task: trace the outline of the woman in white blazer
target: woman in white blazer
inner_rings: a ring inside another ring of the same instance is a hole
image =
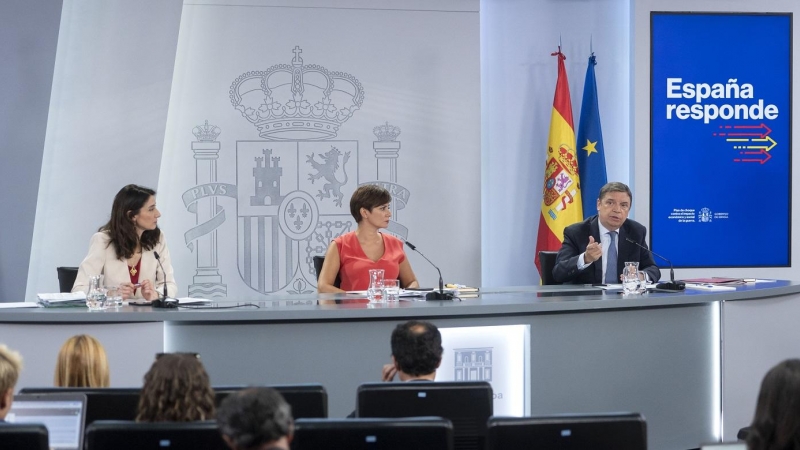
[[[157,220],[161,215],[156,206],[156,192],[151,189],[135,185],[127,185],[121,189],[115,197],[109,222],[103,226],[92,236],[88,253],[79,268],[72,292],[87,291],[90,276],[104,275],[103,285],[108,286],[119,286],[123,299],[134,298],[153,300],[163,295],[165,282],[168,296],[173,298],[177,293],[177,286],[174,279],[170,255],[165,239],[157,225]],[[156,255],[160,258],[163,270],[159,267]]]

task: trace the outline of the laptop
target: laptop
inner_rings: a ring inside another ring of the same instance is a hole
[[[723,443],[715,443],[705,444],[701,446],[701,450],[747,450],[747,444],[744,442],[727,442]]]
[[[48,431],[49,439],[49,447],[54,450],[81,450],[83,446],[84,425],[86,405],[86,396],[82,394],[51,394],[19,394],[15,396],[9,413],[5,420],[10,423],[39,423],[44,424]]]

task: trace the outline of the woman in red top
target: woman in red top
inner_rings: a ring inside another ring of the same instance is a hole
[[[356,231],[344,234],[334,239],[327,249],[324,263],[318,281],[318,293],[337,293],[356,290],[366,290],[369,285],[369,269],[384,269],[386,279],[399,279],[403,288],[418,288],[418,282],[404,252],[402,241],[390,235],[378,232],[379,228],[387,228],[391,214],[389,207],[391,196],[387,190],[379,186],[371,185],[359,186],[350,199],[350,210],[358,225]],[[341,279],[341,289],[333,286],[338,274]]]

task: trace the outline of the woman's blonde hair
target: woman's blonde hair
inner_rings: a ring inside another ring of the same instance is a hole
[[[56,387],[109,387],[110,381],[109,368],[106,353],[101,343],[94,337],[87,335],[77,335],[68,339],[60,349],[55,370],[54,382]]]
[[[9,389],[13,389],[17,382],[22,366],[22,359],[19,353],[10,349],[4,344],[0,344],[0,395],[4,395]]]
[[[181,422],[213,420],[215,411],[215,398],[208,375],[199,359],[198,354],[176,353],[160,354],[144,378],[144,385],[141,391],[136,421],[143,422],[162,422],[166,421]]]

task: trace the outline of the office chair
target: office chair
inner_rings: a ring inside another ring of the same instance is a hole
[[[102,450],[106,449],[123,450],[162,450],[166,448],[173,450],[194,450],[198,449],[213,450],[230,450],[222,438],[215,421],[190,422],[161,422],[153,423],[125,421],[96,421],[87,428],[85,438],[87,450]]]
[[[47,428],[42,424],[18,423],[8,423],[2,422],[0,425],[0,441],[4,450],[49,450],[49,437]]]
[[[542,285],[556,285],[561,283],[555,282],[552,272],[555,265],[558,252],[552,251],[539,251],[539,258],[541,269],[540,277],[542,281]]]
[[[423,450],[453,450],[453,427],[449,420],[436,417],[415,417],[402,419],[300,419],[295,422],[295,432],[292,446],[293,450],[339,449],[357,450],[404,450],[408,449]]]
[[[573,450],[589,449],[596,450],[647,450],[646,422],[643,415],[636,413],[582,414],[566,414],[542,417],[525,417],[519,418],[493,417],[488,421],[487,446],[488,450],[515,448],[531,448]]]
[[[85,423],[87,427],[93,422],[97,420],[134,420],[137,413],[140,392],[141,388],[92,388],[70,387],[26,387],[19,392],[25,394],[48,393],[78,393],[86,395],[87,400],[86,405]]]
[[[57,267],[57,271],[59,283],[59,288],[61,293],[67,293],[71,292],[71,291],[76,279],[78,271],[78,267],[65,267]]]
[[[317,281],[318,281],[324,262],[325,256],[313,256],[313,262]],[[341,279],[338,273],[333,286],[339,288],[341,284]]]
[[[272,388],[278,391],[284,398],[287,403],[291,406],[293,419],[304,418],[315,419],[328,417],[328,397],[325,388],[319,384],[297,384],[295,385],[269,385],[263,386]],[[218,408],[224,398],[238,391],[251,387],[262,387],[260,386],[212,386],[215,393],[215,404]]]
[[[359,386],[357,393],[357,402],[356,417],[389,418],[436,416],[450,420],[453,425],[454,449],[483,449],[485,445],[487,421],[493,412],[493,393],[491,385],[486,381],[472,382],[420,382],[402,383],[366,383]]]

